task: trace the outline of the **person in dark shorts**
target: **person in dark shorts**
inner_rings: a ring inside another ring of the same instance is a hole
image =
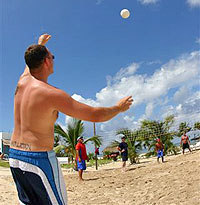
[[[190,144],[189,138],[186,134],[185,132],[182,137],[181,135],[181,139],[180,146],[181,144],[183,151],[182,150],[183,155],[186,148],[189,149],[189,150],[191,153]]]
[[[122,165],[122,170],[125,171],[126,171],[126,167],[125,169],[126,165],[126,161],[128,160],[128,145],[125,141],[125,137],[124,136],[120,139],[123,141],[119,144],[118,149],[121,153],[122,161],[123,162]]]

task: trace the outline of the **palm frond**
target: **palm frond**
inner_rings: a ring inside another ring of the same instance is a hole
[[[85,144],[90,141],[90,142],[94,143],[95,146],[100,147],[102,144],[102,137],[97,135],[86,139],[84,142]]]
[[[115,140],[111,142],[109,146],[110,147],[112,148],[115,147],[119,146],[120,142],[116,140]]]
[[[54,133],[55,133],[63,137],[63,138],[67,138],[69,136],[67,134],[62,128],[59,124],[55,124],[54,127]]]

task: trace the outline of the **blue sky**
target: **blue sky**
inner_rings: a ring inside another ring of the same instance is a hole
[[[134,103],[129,111],[118,116],[109,122],[98,124],[98,133],[106,137],[113,138],[115,130],[122,127],[136,128],[142,119],[150,119],[161,120],[169,114],[175,114],[176,122],[187,121],[191,123],[200,120],[200,54],[199,50],[200,44],[200,0],[177,0],[173,1],[157,0],[73,0],[48,1],[30,0],[1,0],[0,63],[0,130],[7,131],[12,131],[14,126],[13,119],[13,106],[14,92],[18,79],[24,68],[24,52],[29,45],[36,43],[39,36],[44,33],[52,34],[52,38],[46,45],[55,56],[55,72],[49,79],[49,83],[64,90],[78,100],[96,106],[107,106],[114,105],[122,96],[133,95]],[[119,14],[123,8],[129,9],[131,14],[128,19],[122,19]],[[57,122],[65,126],[68,118],[61,114]],[[91,123],[86,123],[86,135],[92,135]]]

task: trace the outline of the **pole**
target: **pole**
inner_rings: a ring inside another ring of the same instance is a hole
[[[98,170],[97,157],[96,148],[97,148],[95,143],[95,160],[96,170]],[[96,136],[96,133],[95,122],[93,123],[94,129],[94,136]]]

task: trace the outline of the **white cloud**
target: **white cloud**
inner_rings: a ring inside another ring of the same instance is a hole
[[[182,104],[180,104],[176,107],[176,111],[180,113],[182,110]]]
[[[181,122],[187,122],[191,124],[195,122],[200,121],[200,91],[198,91],[191,93],[191,94],[183,99],[182,98],[182,103],[178,104],[175,108],[175,106],[167,106],[163,108],[163,118],[170,114],[176,115],[175,116],[175,126],[177,127],[180,123]]]
[[[176,93],[175,92],[173,99],[174,97],[174,101],[178,103],[182,103],[187,97],[188,95],[189,97],[189,93],[190,91],[186,85],[185,85],[181,87],[180,88]]]
[[[138,0],[140,3],[144,5],[153,4],[157,3],[159,0]]]
[[[162,119],[166,118],[167,116],[175,114],[175,107],[171,105],[166,106],[162,107],[161,111],[162,110],[161,112],[162,114]]]
[[[199,7],[200,5],[200,0],[187,0],[187,3],[192,7]]]
[[[147,103],[146,107],[146,111],[145,112],[146,118],[150,118],[153,113],[154,105],[151,101],[150,103]]]
[[[196,7],[200,7],[200,0],[186,0],[186,1],[189,6],[193,8]],[[137,1],[144,5],[155,4],[160,0],[139,0]],[[102,0],[98,0],[100,1]]]
[[[122,68],[112,77],[110,75],[106,86],[96,94],[96,99],[86,99],[79,95],[75,94],[72,97],[77,100],[92,106],[112,106],[120,99],[125,96],[132,95],[134,100],[133,105],[130,110],[117,116],[113,119],[105,123],[98,123],[97,128],[98,134],[104,136],[104,144],[107,144],[111,141],[116,138],[115,133],[118,128],[127,128],[134,129],[138,127],[141,120],[146,118],[155,119],[161,119],[170,114],[175,114],[177,120],[191,119],[192,116],[194,121],[195,120],[199,119],[198,114],[200,117],[200,93],[194,91],[199,86],[200,66],[200,51],[196,51],[183,55],[176,59],[172,59],[167,63],[159,67],[152,75],[142,74],[137,74],[136,71],[142,67],[140,66],[148,66],[141,63],[134,63],[126,68]],[[92,123],[87,124],[88,131],[87,134],[91,136],[93,132],[88,129],[92,129]],[[144,104],[144,111],[139,110],[135,113],[136,108]],[[170,98],[169,94],[172,89],[177,90]],[[155,114],[157,110],[157,115]]]
[[[88,105],[95,106],[95,107],[99,106],[99,103],[96,101],[89,98],[90,99],[86,99],[79,95],[75,94],[74,95],[73,93],[72,98],[80,102],[84,103]]]
[[[116,74],[113,78],[111,76],[107,76],[107,83],[110,85],[112,83],[125,78],[131,76],[136,72],[140,65],[141,64],[136,63],[132,63],[131,65],[125,68],[121,68]]]

